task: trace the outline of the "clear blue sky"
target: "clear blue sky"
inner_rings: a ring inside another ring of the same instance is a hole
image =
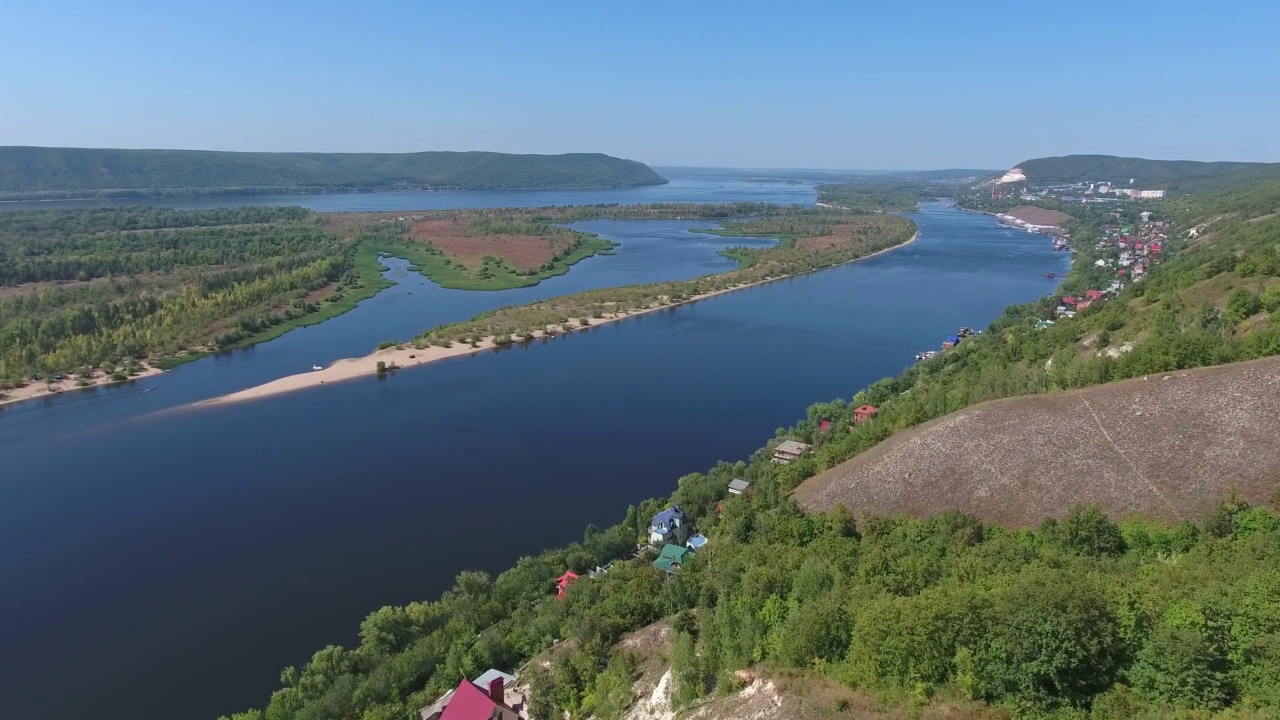
[[[1074,153],[1101,153],[1163,158],[1280,161],[1280,12],[1272,2],[816,2],[447,2],[439,0],[336,2],[11,2],[0,11],[0,145],[397,152],[433,149],[552,153],[595,150],[660,165],[898,169],[957,167],[1001,168],[1029,157]]]

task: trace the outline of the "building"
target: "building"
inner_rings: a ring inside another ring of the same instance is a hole
[[[580,576],[572,571],[566,571],[563,575],[556,579],[556,586],[557,590],[556,595],[557,600],[563,601],[568,587],[578,580]]]
[[[854,419],[856,423],[860,423],[868,421],[874,417],[878,411],[876,407],[872,405],[867,404],[858,407],[854,411]]]
[[[420,720],[519,720],[519,709],[523,704],[523,698],[514,692],[508,698],[507,689],[513,685],[515,677],[491,668],[473,681],[462,679],[458,687],[444,695],[434,703],[418,711]]]
[[[728,488],[728,493],[735,495],[744,495],[750,486],[750,483],[741,479],[735,479],[730,481]]]
[[[1070,307],[1076,305],[1077,299],[1073,296],[1064,296],[1061,301],[1063,305]]]
[[[811,445],[792,440],[788,440],[779,444],[775,449],[773,456],[773,461],[782,464],[787,464],[797,459],[811,449]]]
[[[819,432],[824,432],[830,429],[832,423],[828,420],[822,420],[820,423],[818,428]]]
[[[665,572],[669,576],[676,574],[694,553],[691,549],[687,547],[668,544],[664,545],[659,556],[653,563],[654,567]]]
[[[652,544],[671,543],[678,545],[684,545],[687,541],[690,534],[691,526],[688,518],[678,505],[673,505],[652,516],[649,539]]]
[[[1105,296],[1103,292],[1095,289],[1091,289],[1086,291],[1084,296],[1087,301],[1091,302],[1101,300]]]

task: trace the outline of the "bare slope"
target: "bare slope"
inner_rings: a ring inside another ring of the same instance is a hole
[[[1201,517],[1232,488],[1254,503],[1265,502],[1280,479],[1280,357],[1143,378],[1066,393],[1001,400],[971,407],[898,435],[865,453],[804,482],[795,497],[807,509],[827,509],[839,503],[854,511],[926,515],[954,508],[990,522],[1014,526],[1036,525],[1046,516],[1060,516],[1075,504],[1098,503],[1113,514],[1140,512],[1172,519]]]

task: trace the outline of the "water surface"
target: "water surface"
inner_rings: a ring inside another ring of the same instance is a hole
[[[209,718],[266,702],[281,669],[329,643],[352,644],[362,616],[381,606],[437,596],[463,568],[499,571],[523,554],[578,538],[586,525],[617,522],[629,503],[671,491],[678,476],[747,455],[816,401],[848,396],[878,378],[890,375],[964,324],[982,328],[1009,303],[1030,300],[1052,290],[1044,271],[1066,272],[1068,259],[1040,236],[998,229],[989,217],[930,205],[915,217],[922,231],[918,242],[867,260],[675,308],[530,346],[422,366],[383,381],[364,379],[247,404],[154,413],[147,397],[180,392],[183,370],[157,381],[157,391],[100,402],[127,410],[0,414],[0,638],[0,707],[13,718],[70,717],[91,708],[95,717],[128,720]],[[392,295],[397,303],[426,303],[409,276],[414,295]],[[280,365],[310,361],[316,346]],[[370,329],[377,339],[409,326]]]

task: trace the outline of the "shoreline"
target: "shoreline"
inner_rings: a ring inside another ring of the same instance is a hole
[[[74,379],[68,378],[55,382],[33,381],[21,387],[8,390],[0,390],[0,408],[26,401],[53,397],[81,390],[87,390],[100,387],[111,387],[162,374],[164,370],[160,368],[147,366],[138,373],[119,381],[111,381],[108,375],[104,373],[91,378],[88,384],[82,386],[76,385]]]
[[[473,345],[455,345],[451,347],[430,347],[419,349],[407,345],[375,351],[365,356],[338,360],[321,370],[295,374],[241,390],[190,404],[197,407],[204,407],[240,403],[267,398],[317,387],[321,385],[341,382],[377,375],[376,363],[380,361],[397,366],[393,373],[450,358],[478,354],[484,351],[498,349],[493,337],[487,337]],[[905,247],[915,242],[919,236],[918,228],[905,242],[833,266],[787,275],[700,294],[683,301],[635,311],[618,313],[599,318],[588,318],[588,324],[566,326],[553,325],[533,334],[535,339],[570,334],[637,316],[693,303],[713,297],[857,262]]]

